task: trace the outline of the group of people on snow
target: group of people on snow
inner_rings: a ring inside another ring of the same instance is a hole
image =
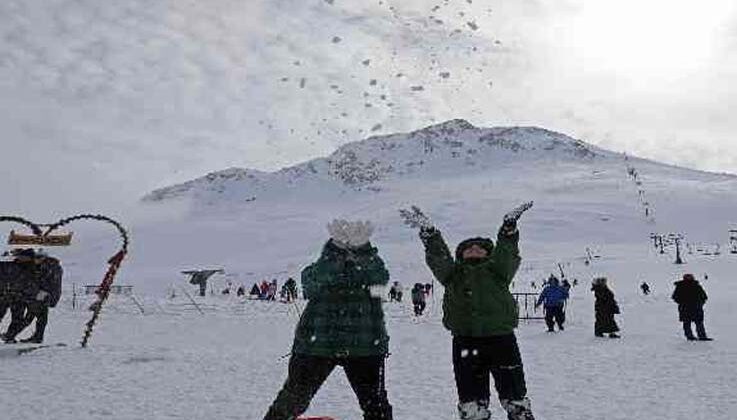
[[[35,331],[30,337],[20,340],[21,342],[42,343],[48,320],[49,308],[55,307],[61,296],[61,287],[63,270],[58,260],[42,252],[27,247],[27,249],[16,249],[5,254],[0,262],[0,324],[9,311],[11,316],[11,321],[6,331],[0,335],[4,343],[15,343],[18,335],[35,321]]]
[[[268,301],[276,301],[278,296],[279,301],[289,303],[297,299],[298,299],[298,290],[297,283],[294,279],[290,277],[285,282],[280,289],[278,286],[278,280],[274,279],[270,282],[264,279],[259,286],[258,282],[253,284],[248,296],[252,299]],[[245,289],[242,285],[237,294],[239,296],[245,296]]]
[[[389,353],[389,337],[385,326],[381,295],[374,290],[389,283],[389,274],[377,250],[369,240],[374,229],[370,222],[352,222],[337,220],[328,225],[329,237],[318,260],[302,270],[302,285],[308,302],[296,328],[286,381],[265,416],[264,420],[292,420],[305,412],[312,398],[336,366],[342,367],[359,401],[365,420],[392,420],[393,412],[385,388],[385,359]],[[407,225],[418,230],[420,239],[425,249],[425,260],[435,277],[445,287],[443,324],[452,334],[452,361],[458,397],[457,407],[460,418],[466,420],[490,419],[490,375],[494,380],[499,399],[510,420],[534,420],[527,393],[521,356],[514,331],[518,323],[516,303],[508,288],[520,264],[518,219],[533,203],[526,203],[505,216],[495,244],[490,238],[478,237],[468,239],[459,244],[453,256],[441,233],[417,207],[399,212]]]

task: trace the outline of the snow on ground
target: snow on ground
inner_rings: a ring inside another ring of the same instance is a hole
[[[728,252],[728,229],[735,226],[737,177],[705,173],[609,154],[600,159],[575,158],[552,151],[548,154],[489,150],[471,163],[454,160],[450,143],[424,171],[384,179],[360,191],[321,178],[306,178],[262,191],[257,201],[238,201],[240,184],[222,194],[227,199],[197,202],[193,212],[167,212],[168,205],[143,208],[153,216],[131,224],[131,253],[115,283],[133,285],[146,313],[142,314],[130,299],[116,297],[106,306],[88,349],[75,348],[90,313],[71,309],[70,285],[98,284],[104,270],[102,263],[115,249],[114,236],[104,240],[96,227],[75,229],[75,246],[57,253],[64,262],[66,291],[61,306],[52,312],[47,341],[70,343],[68,348],[43,349],[17,357],[9,346],[0,346],[0,405],[4,419],[260,419],[283,383],[298,307],[207,296],[200,314],[182,293],[192,288],[178,271],[195,268],[225,267],[227,275],[212,278],[216,292],[227,280],[247,287],[265,278],[295,276],[317,256],[326,237],[325,223],[334,217],[369,218],[378,225],[373,239],[393,278],[407,287],[430,279],[416,233],[402,226],[396,210],[417,202],[443,231],[451,247],[470,235],[494,235],[504,213],[524,200],[535,199],[535,207],[520,220],[523,263],[515,281],[516,291],[528,291],[531,280],[538,283],[562,264],[569,277],[579,278],[568,312],[570,322],[565,333],[548,335],[539,321],[523,323],[518,330],[534,411],[541,420],[724,419],[737,414],[737,399],[730,384],[737,375],[737,336],[732,325],[737,288],[733,278],[737,256]],[[451,336],[441,327],[440,287],[426,317],[414,320],[408,305],[385,304],[392,356],[388,359],[387,386],[397,419],[455,418],[456,397],[450,355]],[[675,305],[669,300],[673,282],[688,270],[701,279],[708,272],[707,329],[717,340],[709,343],[688,343],[683,339]],[[587,285],[595,274],[608,275],[624,313],[619,317],[624,337],[617,341],[593,338],[593,301]],[[359,409],[344,377],[336,372],[318,393],[308,414],[329,414],[341,420],[360,419]],[[693,246],[693,255],[684,250],[685,266],[675,266],[672,247],[664,256],[653,251],[649,233],[682,232]],[[645,218],[638,188],[645,191],[656,220]],[[639,169],[642,185],[637,186],[624,170],[629,163]],[[638,294],[640,281],[649,281],[655,293],[646,299]],[[704,255],[697,248],[720,243],[722,255]],[[587,247],[598,256],[588,268],[582,261]],[[178,297],[168,301],[167,292],[173,285]]]
[[[0,347],[0,401],[4,418],[19,419],[259,419],[285,379],[287,358],[300,305],[238,300],[234,297],[210,296],[201,301],[205,314],[201,316],[181,293],[174,299],[143,297],[145,316],[123,297],[114,297],[106,308],[88,349],[74,347],[46,349],[12,358],[5,347]],[[709,343],[687,342],[682,338],[675,305],[670,301],[671,281],[682,270],[654,253],[645,258],[632,257],[627,264],[598,260],[590,270],[581,264],[572,266],[568,275],[579,277],[583,282],[573,290],[567,331],[549,335],[540,321],[523,322],[518,330],[530,395],[539,419],[721,419],[737,413],[737,403],[731,383],[737,372],[737,338],[733,332],[733,314],[737,287],[730,275],[735,269],[737,256],[695,257],[687,270],[710,273],[704,285],[711,298],[706,306],[708,330],[717,340]],[[414,320],[408,304],[385,304],[392,354],[388,361],[387,386],[397,419],[454,418],[456,401],[450,354],[450,335],[440,324],[440,289],[424,317]],[[622,340],[598,339],[593,336],[593,300],[587,284],[592,272],[609,272],[623,312],[619,319],[623,332]],[[315,397],[308,414],[331,415],[344,420],[361,418],[357,403],[339,368]],[[69,295],[52,314],[47,341],[75,344],[90,313],[79,308],[72,310]],[[637,294],[641,278],[648,278],[655,293],[647,298]],[[494,418],[502,418],[501,408],[496,409]]]

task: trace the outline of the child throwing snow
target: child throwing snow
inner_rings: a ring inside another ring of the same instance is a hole
[[[381,297],[371,292],[372,286],[385,286],[390,278],[382,260],[369,240],[374,227],[368,222],[349,222],[337,220],[327,226],[332,237],[324,246],[320,258],[302,271],[302,286],[308,302],[297,326],[286,382],[265,416],[264,420],[292,420],[305,412],[312,398],[337,365],[342,366],[350,384],[358,398],[364,420],[392,420],[392,408],[389,404],[384,381],[385,359],[388,353],[388,336],[385,328]]]
[[[611,338],[621,338],[616,333],[620,330],[613,315],[621,313],[612,291],[608,287],[606,277],[597,277],[592,282],[592,290],[595,295],[595,336],[602,337],[606,334]]]
[[[457,247],[454,260],[440,232],[417,207],[399,211],[408,226],[420,229],[420,237],[425,247],[427,264],[435,276],[445,288],[443,300],[444,315],[443,323],[453,336],[453,364],[459,400],[458,409],[460,420],[486,420],[490,418],[490,374],[493,378],[502,407],[507,411],[509,420],[534,420],[527,394],[522,362],[514,331],[518,322],[516,303],[508,288],[521,262],[518,250],[519,233],[517,229],[517,221],[523,212],[530,208],[533,203],[527,203],[507,215],[498,233],[496,246],[489,238],[473,238],[464,241]]]

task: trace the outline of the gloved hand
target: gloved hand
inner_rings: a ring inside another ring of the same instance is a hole
[[[49,296],[49,293],[45,291],[41,290],[37,293],[37,294],[35,298],[38,301],[45,301],[46,297]]]
[[[412,210],[402,209],[399,210],[400,215],[404,220],[404,224],[414,229],[418,228],[422,230],[430,230],[434,228],[429,218],[416,206],[412,204],[411,209]]]
[[[362,222],[360,221],[352,222],[341,219],[336,219],[327,225],[328,230],[333,241],[337,246],[345,249],[352,248],[357,248],[369,242],[369,240],[374,230],[373,224],[369,221]]]
[[[509,234],[514,234],[517,229],[517,222],[524,212],[528,210],[533,207],[533,202],[529,201],[517,207],[505,215],[503,221],[502,229],[504,233]]]

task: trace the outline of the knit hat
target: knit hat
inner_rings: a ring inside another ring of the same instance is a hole
[[[494,248],[494,244],[492,240],[488,238],[478,237],[463,240],[457,247],[455,254],[457,261],[463,261],[463,252],[467,249],[474,245],[476,245],[486,250],[488,255],[491,255]]]

